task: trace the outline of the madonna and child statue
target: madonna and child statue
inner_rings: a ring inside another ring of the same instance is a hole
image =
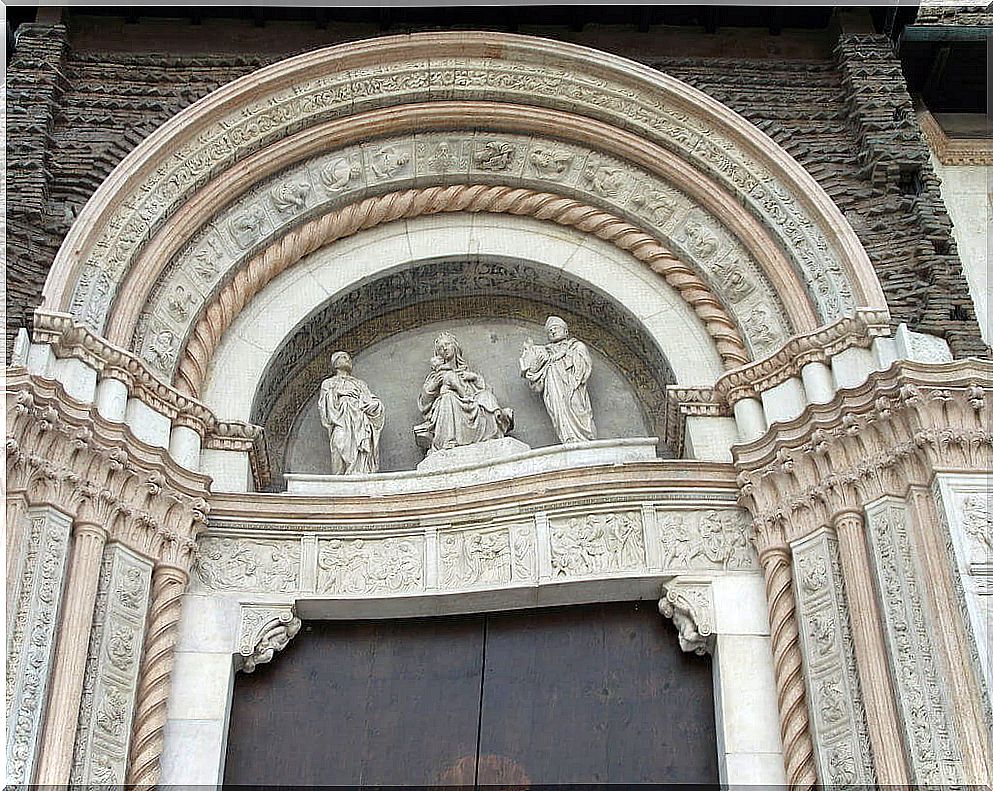
[[[428,370],[416,400],[422,420],[413,427],[414,441],[427,455],[417,469],[442,469],[449,465],[484,462],[530,450],[530,446],[508,436],[514,426],[514,410],[502,406],[480,372],[471,367],[456,336],[446,331],[436,336]],[[551,315],[545,323],[549,343],[538,345],[527,339],[519,359],[520,373],[534,392],[540,395],[559,441],[564,445],[595,440],[597,436],[587,384],[592,371],[592,358],[586,345],[571,335],[565,320]],[[342,350],[331,355],[333,375],[322,382],[319,400],[321,423],[328,431],[332,475],[370,474],[379,471],[379,442],[386,418],[385,406],[364,381],[352,375],[352,358]]]
[[[430,453],[502,438],[513,428],[513,411],[500,406],[494,393],[487,387],[481,374],[471,369],[465,358],[459,341],[450,332],[443,332],[435,339],[430,371],[426,376],[418,398],[418,405],[424,420],[413,428],[418,446]]]

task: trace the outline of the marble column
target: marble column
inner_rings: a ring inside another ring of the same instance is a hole
[[[72,549],[65,595],[64,612],[59,632],[52,681],[52,691],[48,705],[37,779],[38,785],[66,785],[69,780],[86,661],[103,550],[108,533],[101,525],[79,522],[74,527]]]
[[[796,602],[793,588],[792,567],[789,550],[785,545],[761,547],[759,555],[765,581],[780,722],[787,782],[791,789],[814,789],[818,781],[815,768],[798,628],[796,621]]]
[[[872,582],[873,577],[864,536],[864,521],[860,512],[846,511],[834,516],[834,524],[838,539],[839,555],[847,595],[854,648],[867,717],[868,729],[878,781],[882,785],[907,785],[909,780],[895,703],[892,694],[892,686],[876,597]]]
[[[734,404],[733,410],[741,442],[750,442],[762,436],[767,430],[765,415],[761,401],[756,398],[742,398]]]
[[[164,731],[181,606],[181,599],[188,582],[188,572],[178,567],[160,563],[154,568],[152,576],[152,589],[144,651],[139,680],[127,781],[128,785],[148,786],[158,784]]]

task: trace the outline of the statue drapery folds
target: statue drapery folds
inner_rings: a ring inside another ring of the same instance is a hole
[[[525,344],[520,360],[521,374],[527,381],[532,390],[541,394],[547,411],[560,442],[568,444],[596,439],[596,429],[587,385],[592,369],[591,356],[585,344],[570,335],[566,322],[557,316],[550,316],[545,323],[549,343],[544,345]]]
[[[328,431],[331,455],[332,474],[367,474],[379,471],[379,438],[385,422],[385,412],[382,402],[370,390],[365,382],[351,375],[352,367],[351,357],[345,352],[340,351],[332,355],[331,361],[334,374],[322,382],[319,400],[321,422]]]

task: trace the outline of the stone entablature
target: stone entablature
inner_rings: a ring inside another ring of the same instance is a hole
[[[618,576],[669,577],[705,571],[758,571],[749,539],[750,521],[742,510],[728,506],[728,498],[699,499],[690,507],[653,499],[617,495],[602,503],[598,497],[563,499],[546,508],[522,503],[518,509],[495,511],[486,518],[446,518],[442,513],[396,525],[386,522],[369,525],[299,524],[289,521],[264,526],[218,519],[200,539],[192,591],[289,595],[296,597],[361,597],[455,592],[482,588],[504,590]],[[298,538],[285,534],[304,531]]]

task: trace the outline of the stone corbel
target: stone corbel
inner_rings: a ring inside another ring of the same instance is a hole
[[[714,623],[714,610],[711,580],[707,578],[680,576],[663,584],[663,594],[659,602],[659,610],[662,615],[672,620],[678,630],[680,648],[685,652],[699,655],[712,654],[715,640]]]
[[[239,653],[236,659],[236,669],[248,673],[253,672],[257,665],[271,662],[277,651],[282,651],[299,631],[303,624],[297,616],[293,605],[255,605],[247,604],[242,606],[239,634]]]

